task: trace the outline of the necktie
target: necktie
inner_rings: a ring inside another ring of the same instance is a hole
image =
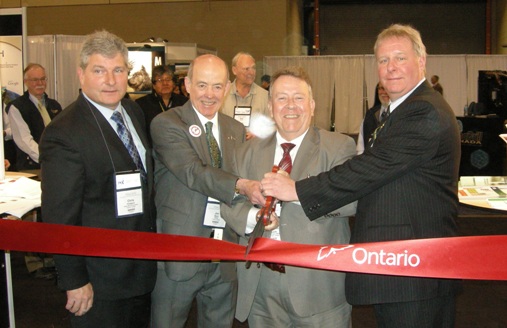
[[[38,108],[39,112],[41,115],[45,126],[47,126],[51,121],[51,119],[45,106],[39,101],[38,102]]]
[[[210,120],[205,124],[206,128],[206,135],[211,158],[213,167],[221,168],[221,155],[217,140],[215,138],[213,134],[212,129],[213,124]]]
[[[390,114],[390,107],[389,105],[386,109],[386,110],[381,113],[379,123],[383,123],[387,118]]]
[[[373,145],[376,139],[378,134],[382,128],[383,128],[386,121],[390,114],[390,106],[388,106],[386,110],[381,114],[378,127],[373,132],[368,144],[369,147],[373,147]]]
[[[290,154],[290,150],[292,150],[295,146],[295,144],[289,143],[282,143],[281,146],[283,150],[283,153],[282,158],[279,164],[279,168],[285,171],[290,174],[292,167],[292,160]]]
[[[111,117],[111,118],[117,125],[117,131],[118,135],[128,151],[137,168],[141,171],[141,176],[146,179],[146,172],[136,147],[133,140],[132,136],[126,127],[122,116],[119,111],[115,111]]]
[[[290,150],[292,150],[295,146],[295,144],[289,143],[282,143],[281,146],[283,150],[283,153],[282,158],[279,164],[279,168],[285,171],[290,174],[292,169],[292,160],[290,154]],[[285,273],[285,265],[277,263],[266,262],[263,264],[272,270],[275,271],[282,273]]]

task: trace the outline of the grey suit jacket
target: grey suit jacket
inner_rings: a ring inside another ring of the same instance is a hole
[[[213,229],[202,225],[206,207],[209,196],[230,205],[235,195],[235,186],[238,176],[227,172],[230,168],[234,148],[245,141],[245,130],[243,125],[235,120],[221,113],[217,113],[220,132],[220,145],[222,157],[222,169],[212,167],[206,138],[205,129],[201,124],[189,100],[184,106],[174,108],[156,116],[151,124],[151,134],[154,146],[155,172],[155,202],[157,209],[157,231],[161,233],[192,236],[209,237]],[[200,262],[176,262],[168,261],[164,263],[166,273],[171,280],[184,281],[194,276],[200,266]],[[234,263],[221,263],[221,270],[223,278],[228,281],[236,279]],[[224,240],[236,242],[237,238],[227,226],[224,230]]]
[[[372,147],[366,147],[365,152],[342,165],[311,179],[307,179],[296,182],[296,189],[303,208],[310,218],[314,219],[351,201],[358,200],[358,208],[351,243],[376,242],[383,241],[456,236],[457,196],[458,173],[460,158],[460,135],[454,113],[441,95],[434,91],[428,83],[424,82],[404,101],[393,111],[380,131]],[[348,301],[352,304],[372,304],[421,300],[454,293],[457,283],[451,280],[359,274],[347,274],[346,287]]]
[[[310,221],[298,203],[284,203],[280,217],[280,228],[281,240],[306,244],[348,244],[350,236],[348,216],[356,213],[356,201],[314,221]],[[286,266],[286,272],[289,283],[289,294],[295,310],[300,316],[308,316],[334,308],[345,301],[344,286],[345,274],[341,273]],[[305,178],[309,175],[315,175],[343,162],[355,155],[355,142],[350,138],[341,134],[310,128],[301,145],[294,161],[291,177],[296,180]],[[243,177],[257,180],[261,179],[266,172],[270,172],[273,165],[276,143],[276,135],[274,134],[266,139],[255,138],[240,146],[235,155],[235,165],[234,172]],[[260,269],[254,265],[246,270],[244,262],[238,262],[239,289],[236,318],[241,321],[246,320],[250,312],[260,276]],[[246,244],[248,239],[245,233],[247,214],[253,206],[247,199],[232,206],[222,204],[222,215],[240,237],[241,244]],[[270,232],[266,232],[264,236],[269,237]]]

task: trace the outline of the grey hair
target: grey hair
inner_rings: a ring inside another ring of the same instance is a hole
[[[309,93],[310,99],[313,99],[312,87],[312,83],[310,78],[308,74],[302,67],[298,66],[289,66],[280,69],[274,72],[271,77],[271,86],[275,85],[275,81],[279,78],[283,76],[291,76],[298,79],[303,80],[308,86]],[[270,87],[269,92],[269,98],[273,97],[272,96],[271,91],[273,87]]]
[[[45,72],[45,68],[41,65],[37,63],[29,63],[25,68],[23,72],[23,78],[26,79],[26,76],[27,72],[34,68],[40,68],[44,70]]]
[[[246,52],[239,52],[233,57],[232,62],[232,66],[235,67],[236,67],[238,61],[241,56],[246,56],[250,57],[255,63],[255,59],[250,53]]]
[[[124,41],[116,35],[105,30],[100,30],[88,35],[82,46],[80,54],[80,66],[84,71],[89,63],[89,59],[92,55],[97,54],[101,55],[107,58],[112,58],[119,54],[123,55],[126,67],[130,70],[131,68],[128,59],[128,49]]]
[[[427,54],[426,52],[426,48],[422,41],[419,31],[409,25],[393,24],[387,28],[382,31],[377,37],[376,42],[374,46],[374,53],[376,54],[377,49],[379,45],[383,40],[394,37],[401,38],[407,38],[412,42],[413,48],[415,52],[419,58],[426,58]]]

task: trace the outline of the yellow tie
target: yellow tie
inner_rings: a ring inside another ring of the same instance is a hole
[[[38,104],[38,109],[41,115],[44,122],[44,125],[47,126],[51,121],[51,119],[45,106],[39,101]]]

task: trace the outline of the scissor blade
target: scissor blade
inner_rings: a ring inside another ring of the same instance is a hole
[[[265,228],[262,218],[257,221],[257,222],[250,236],[246,250],[245,254],[245,258],[247,256],[251,249],[254,243],[255,239],[263,235]],[[246,261],[245,264],[246,269],[249,269],[251,265],[251,261]]]

